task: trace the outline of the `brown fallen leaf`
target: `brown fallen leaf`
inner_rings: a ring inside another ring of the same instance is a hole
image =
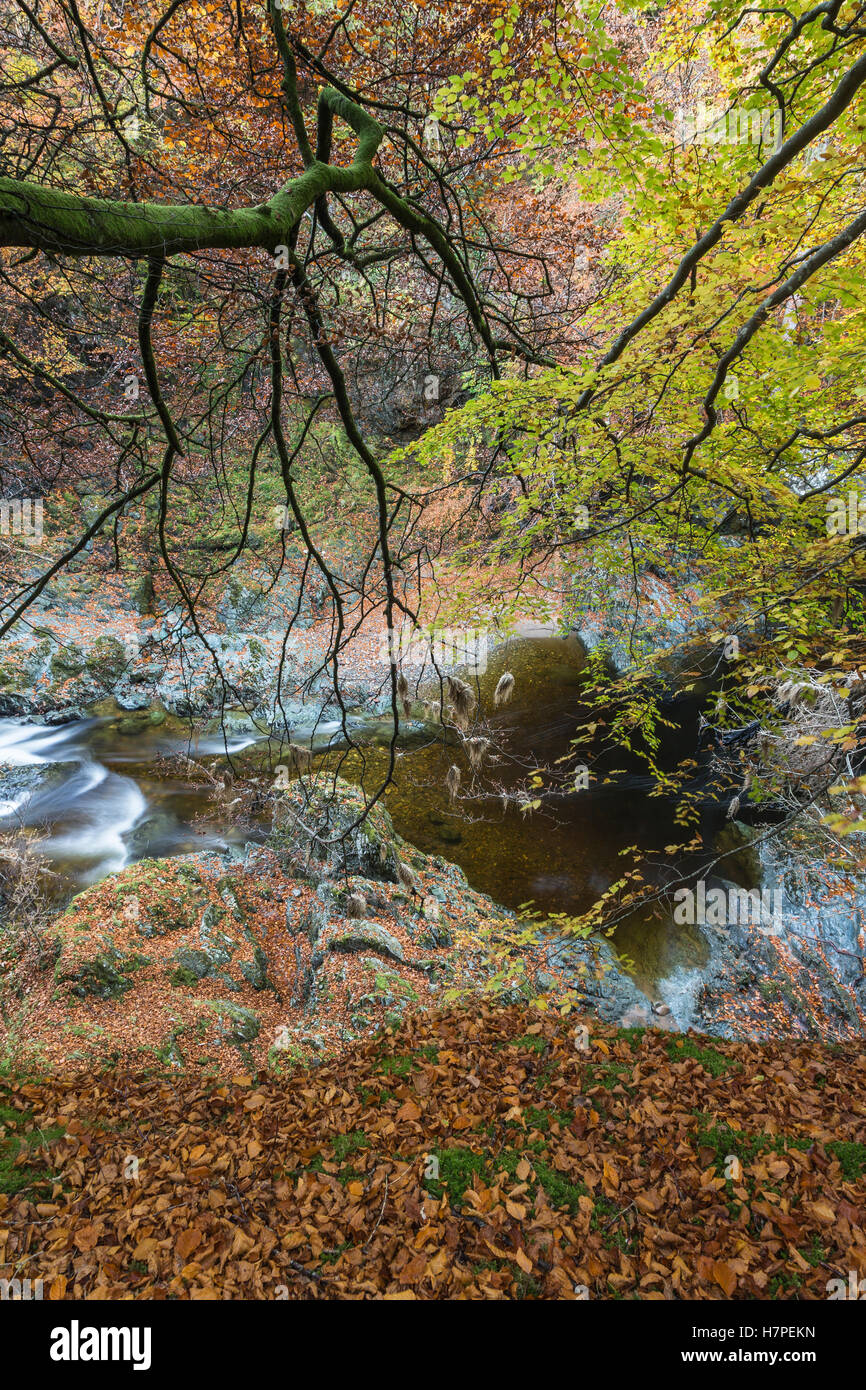
[[[175,1242],[175,1249],[182,1260],[186,1262],[189,1256],[198,1246],[203,1238],[201,1230],[195,1227],[191,1227],[181,1232]]]
[[[737,1285],[737,1280],[736,1275],[730,1265],[722,1261],[715,1261],[713,1264],[713,1277],[716,1283],[720,1285],[728,1297],[731,1297]]]

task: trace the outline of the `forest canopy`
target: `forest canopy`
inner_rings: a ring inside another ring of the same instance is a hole
[[[759,9],[722,1],[701,6],[498,0],[406,4],[201,0],[17,0],[4,12],[0,201],[3,494],[15,499],[89,482],[103,503],[84,530],[16,584],[3,604],[0,638],[21,621],[50,580],[101,537],[117,541],[126,518],[142,515],[145,563],[162,576],[187,631],[200,637],[208,593],[242,555],[265,500],[281,521],[282,551],[268,573],[277,583],[291,534],[300,546],[300,594],[315,591],[332,633],[324,666],[345,721],[340,663],[371,616],[391,632],[429,620],[507,625],[530,605],[568,619],[588,580],[629,593],[624,623],[635,663],[625,684],[598,662],[596,676],[614,705],[609,737],[652,758],[660,712],[646,690],[664,653],[639,637],[646,574],[694,597],[706,641],[741,660],[716,705],[716,728],[737,727],[791,680],[843,703],[830,729],[795,729],[797,746],[819,745],[803,780],[810,798],[857,772],[858,714],[845,704],[862,678],[864,578],[857,491],[866,454],[863,355],[864,10],[855,3]],[[208,480],[235,528],[217,564],[190,552],[192,504]],[[351,532],[363,555],[348,563],[318,503],[336,479],[351,492]],[[398,647],[387,658],[393,718],[389,778],[407,691]]]
[[[628,1307],[653,1300],[670,1359],[826,1363],[840,1324],[814,1349],[820,1320],[712,1318],[711,1302],[866,1299],[866,294],[866,1],[603,0],[3,0],[0,9],[0,1300],[82,1301],[70,1328],[53,1327],[51,1359],[121,1359],[163,1372],[165,1317],[97,1329],[99,1301],[158,1300],[193,1371],[262,1350],[262,1324],[227,1339],[228,1301],[277,1303],[282,1353],[288,1300],[607,1300],[619,1359]],[[212,1335],[189,1337],[184,1301],[217,1303]],[[636,1371],[646,1374],[647,1338],[632,1338]],[[681,1340],[670,1335],[674,1305],[686,1303]]]

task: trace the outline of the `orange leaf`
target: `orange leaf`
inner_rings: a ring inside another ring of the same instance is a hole
[[[719,1261],[713,1263],[713,1278],[722,1288],[728,1297],[731,1297],[737,1285],[737,1281],[735,1273],[727,1263]]]
[[[202,1241],[202,1233],[198,1228],[192,1227],[181,1232],[175,1243],[175,1248],[179,1256],[186,1262],[189,1256]]]

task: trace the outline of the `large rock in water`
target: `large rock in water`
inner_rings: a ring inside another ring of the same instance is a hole
[[[362,790],[339,778],[329,778],[320,786],[307,787],[295,782],[275,808],[271,842],[278,851],[307,855],[312,860],[324,863],[331,872],[358,875],[365,878],[397,881],[397,865],[400,859],[399,840],[389,813],[380,803],[374,806],[364,818],[365,800]]]

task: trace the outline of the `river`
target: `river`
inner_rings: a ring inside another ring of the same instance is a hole
[[[664,846],[683,837],[674,820],[675,802],[651,796],[652,784],[632,758],[618,760],[631,768],[611,784],[545,797],[541,810],[523,813],[513,796],[535,764],[554,763],[570,750],[576,726],[587,713],[581,702],[584,654],[576,640],[546,637],[518,640],[494,654],[478,688],[486,709],[498,678],[507,667],[515,676],[514,698],[490,718],[491,749],[476,776],[465,767],[462,795],[455,808],[443,786],[447,768],[461,756],[433,739],[401,751],[387,804],[399,832],[422,850],[461,863],[471,884],[511,909],[530,903],[539,912],[583,913],[622,872],[633,848],[665,860]],[[0,832],[25,828],[54,871],[63,897],[139,858],[178,855],[264,837],[266,825],[243,830],[224,824],[207,789],[162,761],[180,753],[198,760],[231,757],[246,764],[279,758],[258,735],[211,732],[192,737],[178,719],[141,725],[131,734],[119,719],[104,716],[52,726],[10,718],[0,720]],[[636,914],[618,928],[615,941],[639,985],[649,992],[677,967],[700,968],[706,957],[699,935],[673,926],[668,912]],[[361,753],[338,753],[342,775],[375,786],[386,760],[372,723],[372,740]],[[667,758],[670,763],[697,742],[697,702],[683,700]]]

